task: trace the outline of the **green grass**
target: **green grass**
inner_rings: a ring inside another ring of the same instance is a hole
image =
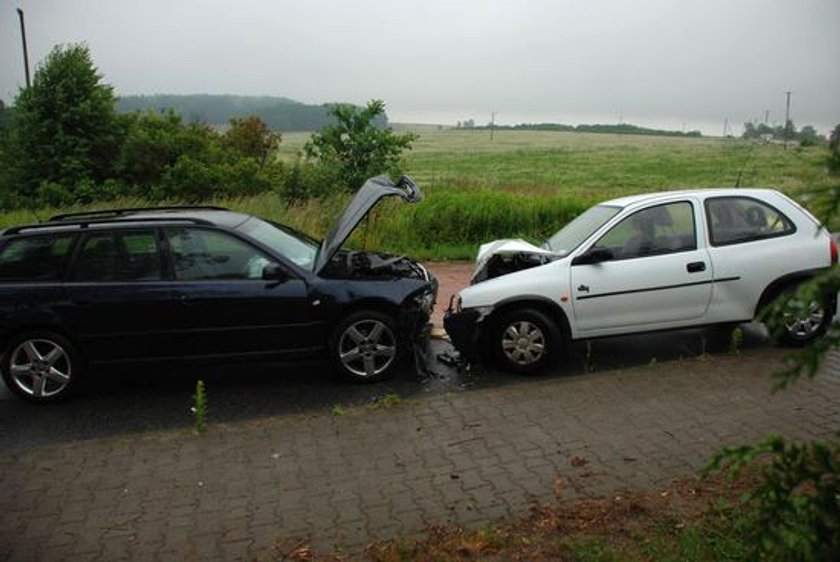
[[[558,194],[601,198],[674,188],[733,186],[740,172],[742,186],[774,187],[790,193],[798,193],[827,182],[823,166],[826,153],[823,147],[784,150],[780,144],[766,144],[724,138],[685,138],[533,131],[497,131],[491,143],[488,131],[422,128],[412,151],[407,153],[405,169],[422,187],[427,189],[477,187],[510,190],[518,193],[541,194]],[[309,137],[304,133],[291,133],[284,136],[280,157],[290,161]]]
[[[424,128],[405,162],[405,170],[423,188],[425,199],[417,205],[405,205],[391,201],[380,207],[350,242],[356,247],[408,254],[424,259],[468,259],[474,257],[477,244],[503,237],[520,237],[539,242],[590,205],[607,198],[674,188],[732,186],[740,173],[742,186],[774,187],[798,197],[830,184],[823,165],[827,154],[824,147],[784,150],[782,146],[718,138],[682,138],[529,131],[497,131],[491,143],[488,131]],[[254,197],[216,201],[212,203],[287,223],[317,237],[323,236],[348,200],[346,194],[287,207],[276,194],[267,193]],[[0,214],[0,226],[36,222],[60,210],[44,209],[37,211],[14,210]],[[292,162],[309,137],[307,133],[286,133],[278,157]],[[92,208],[144,205],[142,201],[126,200],[87,207]]]

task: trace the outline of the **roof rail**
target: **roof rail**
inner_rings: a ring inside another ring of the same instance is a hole
[[[227,211],[228,209],[216,206],[193,206],[187,205],[185,206],[173,206],[143,207],[101,210],[61,214],[52,216],[48,221],[63,221],[69,219],[80,219],[84,217],[111,216],[116,217],[131,213],[146,211],[159,211],[172,212],[188,210],[212,210]]]
[[[63,227],[78,227],[81,229],[87,229],[90,225],[105,224],[118,224],[133,223],[144,224],[160,222],[186,222],[191,224],[206,225],[212,225],[213,222],[203,219],[188,217],[167,218],[163,217],[131,218],[126,218],[114,217],[112,218],[106,218],[74,221],[61,224],[61,221],[49,221],[35,224],[23,225],[9,228],[1,232],[5,235],[17,234],[26,230],[51,229]]]

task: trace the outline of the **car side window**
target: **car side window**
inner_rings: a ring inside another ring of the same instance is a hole
[[[161,280],[161,260],[155,230],[144,230],[142,231],[104,232],[90,234],[83,240],[74,264],[72,280],[79,282],[123,282],[156,281]]]
[[[601,237],[594,247],[609,250],[616,260],[629,259],[687,251],[696,249],[696,233],[693,207],[690,202],[677,202],[650,207],[636,212],[622,220]]]
[[[789,219],[779,211],[766,203],[747,197],[724,197],[711,198],[706,201],[706,211],[709,234],[711,244],[716,246],[733,244],[786,235],[795,232],[795,227]]]
[[[72,244],[75,234],[48,234],[15,239],[9,241],[0,251],[0,282],[14,282],[19,281],[38,282],[53,281],[60,278],[62,266]]]
[[[215,230],[192,228],[171,228],[166,230],[172,257],[175,279],[185,281],[208,280],[236,280],[261,279],[264,267],[272,261],[267,255],[241,240],[229,234]]]

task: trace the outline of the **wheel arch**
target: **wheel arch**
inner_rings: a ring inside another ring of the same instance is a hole
[[[338,322],[352,314],[362,310],[371,310],[387,314],[393,316],[395,321],[399,321],[400,306],[386,299],[372,297],[353,301],[340,309],[335,315],[334,322]]]
[[[560,330],[562,335],[566,340],[571,339],[571,327],[567,316],[564,310],[555,302],[545,297],[534,295],[525,295],[503,300],[498,303],[488,317],[488,326],[491,326],[511,310],[519,308],[530,308],[542,312],[554,322]],[[488,331],[489,330],[485,330],[485,335]]]
[[[78,340],[72,333],[72,331],[61,325],[56,323],[44,322],[26,322],[14,326],[5,330],[0,336],[0,356],[5,354],[10,342],[20,335],[23,334],[42,331],[53,332],[66,339],[72,344],[82,360],[86,360],[87,355],[84,350],[80,345]]]
[[[822,270],[806,270],[790,273],[782,276],[774,280],[765,287],[757,303],[753,313],[754,318],[760,315],[765,308],[788,288],[806,281],[813,279]]]

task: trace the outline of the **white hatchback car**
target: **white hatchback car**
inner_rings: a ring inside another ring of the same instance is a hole
[[[471,285],[453,298],[445,317],[445,328],[454,346],[469,360],[477,360],[488,354],[509,370],[524,372],[537,371],[559,357],[566,341],[714,324],[733,324],[753,320],[768,302],[837,262],[837,247],[827,230],[803,207],[779,192],[766,189],[728,188],[665,192],[614,199],[590,208],[538,247],[521,240],[501,240],[480,246]],[[801,346],[822,334],[833,317],[836,297],[827,297],[824,302],[812,303],[808,315],[786,315],[782,343]]]

